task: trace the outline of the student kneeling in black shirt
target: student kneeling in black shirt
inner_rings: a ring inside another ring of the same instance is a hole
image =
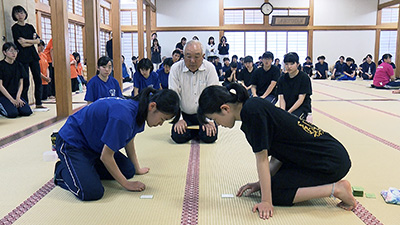
[[[199,99],[198,115],[201,122],[205,122],[205,117],[213,120],[218,124],[230,128],[234,127],[236,121],[241,121],[241,129],[244,133],[255,154],[259,181],[242,186],[237,193],[238,198],[249,189],[247,195],[261,190],[261,202],[256,204],[253,208],[254,213],[257,209],[260,218],[266,219],[273,215],[273,205],[291,206],[296,203],[318,198],[331,197],[338,198],[343,201],[337,205],[347,210],[352,210],[357,204],[352,194],[351,184],[346,180],[342,180],[351,167],[351,162],[346,149],[341,143],[329,134],[316,126],[289,113],[260,98],[248,98],[247,92],[240,84],[232,83],[228,87],[216,86],[210,86],[204,89]],[[272,156],[270,162],[268,156]]]
[[[312,90],[311,83],[310,79],[307,74],[303,72],[298,70],[299,60],[299,56],[294,52],[289,52],[284,57],[284,61],[287,73],[280,77],[278,81],[278,93],[280,108],[289,112],[303,119],[307,118],[308,113],[311,113],[311,100]]]
[[[28,116],[32,114],[31,110],[25,99],[22,99],[21,97],[23,86],[23,77],[26,76],[26,72],[21,63],[15,61],[17,56],[18,52],[16,45],[10,42],[3,44],[2,51],[5,57],[0,63],[0,113],[6,117],[10,118],[14,118],[18,116]]]

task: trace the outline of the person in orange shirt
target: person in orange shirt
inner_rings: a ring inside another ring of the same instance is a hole
[[[70,66],[71,80],[71,84],[72,92],[78,91],[79,87],[78,85],[79,83],[77,79],[78,76],[76,66],[77,66],[77,62],[72,54],[70,54]]]
[[[73,55],[77,63],[76,70],[77,70],[78,80],[79,84],[84,85],[86,86],[87,82],[84,78],[83,75],[83,69],[82,65],[80,61],[81,61],[80,54],[77,52],[75,52],[71,55]]]
[[[53,42],[51,38],[49,42],[48,42],[46,47],[43,52],[46,55],[47,61],[49,65],[48,70],[49,68],[50,77],[51,81],[49,82],[48,89],[48,95],[50,99],[54,99],[55,97],[55,85],[54,70],[54,66],[52,62],[53,56]]]
[[[40,40],[40,42],[38,45],[38,53],[40,58],[39,62],[40,66],[41,77],[42,81],[42,100],[46,100],[48,97],[48,84],[51,80],[48,67],[49,67],[46,54],[42,51],[45,49],[45,44],[43,40]]]

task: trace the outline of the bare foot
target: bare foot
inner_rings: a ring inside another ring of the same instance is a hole
[[[357,203],[352,193],[351,184],[346,180],[342,180],[338,182],[337,182],[335,186],[334,195],[337,198],[343,201],[337,205],[337,206],[346,210],[350,211],[356,207]]]
[[[400,94],[400,89],[399,90],[395,90],[391,92],[394,94]]]

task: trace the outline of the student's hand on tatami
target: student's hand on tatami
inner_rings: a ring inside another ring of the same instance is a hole
[[[259,182],[254,182],[256,183],[246,183],[248,184],[241,186],[243,187],[240,187],[236,195],[237,197],[241,197],[246,191],[248,192],[245,194],[246,197],[255,192],[259,191],[260,189],[260,187]],[[250,190],[248,191],[246,190]]]
[[[174,127],[174,131],[178,133],[178,134],[182,134],[186,132],[186,130],[187,124],[185,120],[179,120],[175,125]]]
[[[124,189],[125,188],[130,191],[136,191],[140,192],[144,190],[145,190],[145,186],[142,182],[136,181],[126,181],[128,182],[124,185]]]
[[[204,131],[206,131],[206,135],[210,137],[213,136],[217,135],[216,134],[216,127],[214,122],[210,122],[207,124],[202,125],[203,132]]]
[[[252,212],[253,210],[253,213],[257,212],[258,209],[259,217],[262,219],[268,219],[273,216],[273,206],[272,204],[268,202],[263,202],[263,201],[255,205],[254,206]]]
[[[145,174],[149,172],[150,168],[146,167],[142,167],[144,168],[141,168],[138,170],[136,172],[137,175],[141,175]]]

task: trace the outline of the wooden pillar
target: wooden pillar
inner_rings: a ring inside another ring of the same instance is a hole
[[[147,58],[150,58],[151,60],[151,45],[152,47],[151,36],[152,33],[151,28],[151,7],[147,5],[146,6],[146,39],[147,47],[146,45]]]
[[[53,60],[55,76],[56,100],[57,117],[68,117],[72,112],[72,103],[71,82],[70,67],[68,29],[68,24],[67,1],[50,0],[51,6],[51,26],[53,42],[54,56]]]
[[[219,38],[215,40],[216,41],[214,42],[218,44],[220,39],[221,39],[222,36],[224,36],[224,30],[222,28],[224,25],[224,0],[219,0]]]
[[[87,79],[88,81],[95,76],[97,69],[97,63],[99,47],[98,44],[98,38],[97,34],[98,28],[97,16],[96,12],[97,6],[97,0],[84,0],[84,5],[85,5],[84,9],[85,25],[85,53],[87,73]]]
[[[309,21],[309,25],[311,28],[308,32],[308,56],[310,56],[312,60],[313,58],[313,43],[314,21],[314,0],[310,0],[309,3],[309,14],[310,18]],[[301,60],[303,60],[302,58]]]
[[[120,15],[120,1],[118,0],[112,0],[111,11],[111,23],[113,35],[112,43],[113,53],[113,62],[114,74],[114,78],[119,82],[121,89],[123,88],[122,83],[122,74],[121,43],[121,36]]]
[[[378,62],[380,58],[379,54],[380,40],[381,29],[376,29],[375,47],[374,58],[375,63],[378,64]],[[377,14],[377,20],[376,25],[379,26],[381,25],[382,11],[381,9],[378,9]],[[379,0],[378,2],[378,8],[379,6]]]
[[[144,34],[143,15],[143,0],[137,0],[137,17],[138,37],[138,55],[139,59],[144,58]]]
[[[400,65],[400,7],[399,9],[399,16],[398,14],[399,19],[397,25],[397,33],[396,50],[396,58],[394,63],[398,66]],[[395,75],[398,79],[400,76],[400,69],[395,68]]]

